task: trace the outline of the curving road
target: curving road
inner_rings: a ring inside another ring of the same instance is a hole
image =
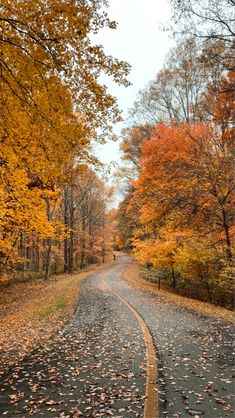
[[[175,306],[162,297],[133,288],[121,279],[121,273],[131,261],[128,256],[119,257],[114,266],[101,272],[94,274],[82,283],[78,307],[73,319],[61,332],[49,340],[48,344],[34,351],[13,367],[1,378],[0,417],[15,417],[77,417],[119,417],[172,418],[193,417],[217,418],[234,416],[234,378],[232,344],[234,335],[231,327],[225,323]],[[158,380],[154,379],[154,360],[151,356],[151,334],[154,342],[157,358]]]

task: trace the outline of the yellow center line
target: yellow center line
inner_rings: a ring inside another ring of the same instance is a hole
[[[146,350],[147,363],[146,380],[145,402],[144,407],[144,418],[158,418],[158,385],[157,383],[158,377],[157,358],[155,350],[152,336],[146,323],[140,315],[133,306],[112,289],[108,285],[104,279],[111,273],[107,271],[101,278],[104,284],[110,292],[114,294],[118,298],[128,307],[136,318],[140,325],[143,334]]]

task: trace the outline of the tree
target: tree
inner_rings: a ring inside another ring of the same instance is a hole
[[[108,211],[107,207],[110,196],[110,190],[97,176],[94,171],[85,166],[71,168],[70,181],[66,186],[64,190],[63,208],[64,212],[64,221],[67,231],[67,235],[64,240],[64,272],[71,272],[79,265],[81,269],[88,263],[92,263],[104,260],[107,252],[110,248],[107,215]]]
[[[234,154],[234,147],[235,125],[235,109],[234,102],[235,80],[235,71],[229,71],[224,78],[220,80],[217,91],[215,91],[209,85],[207,98],[211,101],[210,110],[212,115],[213,121],[217,127],[219,127],[221,134],[221,146],[225,147],[228,153]]]
[[[205,288],[209,300],[216,300],[223,304],[230,298],[232,268],[234,222],[233,207],[235,202],[233,171],[234,141],[234,24],[234,0],[207,0],[200,2],[193,0],[171,0],[174,12],[175,33],[179,34],[176,47],[169,52],[163,67],[139,94],[129,114],[131,125],[124,133],[124,138],[121,147],[127,167],[123,172],[128,181],[124,198],[119,207],[120,222],[118,226],[123,242],[128,242],[137,260],[144,264],[149,263],[156,268],[172,270],[172,284],[175,284],[175,269],[180,273],[181,286],[185,286],[186,280],[193,289],[193,281]],[[138,128],[146,125],[151,127],[149,134],[141,136]],[[124,226],[128,224],[128,235]]]
[[[213,301],[213,288],[216,287],[219,275],[219,267],[218,258],[214,247],[209,244],[208,240],[199,241],[194,238],[194,239],[189,240],[180,247],[177,250],[174,256],[175,265],[177,269],[180,273],[182,278],[193,281],[198,282],[206,289],[208,295],[208,299],[211,304]]]
[[[73,113],[70,97],[58,79],[51,81],[52,86],[57,88],[57,113],[50,118],[57,118],[57,124],[60,128],[60,134],[53,127],[49,127],[47,123],[38,113],[33,111],[31,113],[22,110],[19,100],[9,96],[2,104],[3,111],[1,114],[3,122],[1,129],[0,171],[1,181],[2,198],[0,214],[2,220],[1,231],[2,242],[7,248],[12,241],[10,250],[11,254],[15,254],[14,248],[17,248],[17,243],[22,234],[38,234],[42,237],[49,239],[53,237],[56,230],[53,226],[47,209],[46,195],[50,195],[50,200],[58,200],[61,185],[65,178],[67,163],[76,156],[78,160],[83,153],[83,158],[87,158],[89,142],[85,135],[85,131],[78,119]],[[2,265],[7,267],[6,262],[7,257],[2,252]],[[49,104],[45,101],[45,111],[50,112]],[[7,110],[8,117],[4,118]],[[14,221],[11,220],[14,212]],[[8,237],[5,231],[9,231]],[[64,138],[61,134],[63,131]]]
[[[46,277],[49,273],[50,261],[55,239],[58,235],[58,230],[63,231],[63,224],[58,207],[61,203],[62,191],[69,179],[68,168],[75,164],[97,164],[97,160],[92,156],[91,138],[101,141],[111,130],[111,124],[120,119],[116,101],[98,81],[102,72],[112,77],[116,83],[127,85],[128,64],[105,55],[102,45],[92,45],[91,36],[104,26],[114,29],[116,24],[108,19],[103,7],[107,2],[100,0],[66,1],[62,3],[58,0],[42,1],[14,2],[3,0],[1,4],[0,17],[1,34],[0,81],[1,96],[0,107],[0,173],[1,207],[0,211],[1,227],[1,266],[5,269],[12,268],[19,259],[18,248],[28,240],[43,240],[44,252]],[[73,228],[70,228],[70,261],[72,256]],[[98,126],[101,134],[97,134]],[[69,202],[74,199],[70,195]],[[57,221],[60,217],[59,226]]]
[[[135,250],[134,252],[136,260],[142,264],[146,264],[150,263],[154,267],[161,270],[168,269],[170,272],[172,280],[172,288],[175,289],[176,287],[175,259],[175,253],[181,240],[186,238],[189,233],[178,231],[169,231],[162,229],[158,234],[158,236],[150,235],[150,237],[143,240],[139,239],[134,240],[134,246]],[[160,289],[160,274],[158,277],[158,289]]]
[[[159,125],[153,133],[153,141],[144,141],[143,148],[142,171],[137,184],[137,199],[139,188],[142,201],[142,220],[149,217],[154,222],[163,223],[167,221],[179,223],[184,227],[192,224],[194,229],[201,233],[208,227],[208,232],[222,233],[222,240],[225,244],[227,257],[231,259],[231,240],[230,233],[233,222],[232,210],[234,195],[234,185],[232,177],[232,157],[223,146],[223,138],[219,132],[213,131],[205,125],[190,126],[186,125],[168,127]],[[154,202],[152,211],[150,202]]]
[[[132,171],[132,179],[133,177],[133,169],[138,175],[140,168],[141,146],[143,139],[150,138],[153,126],[148,124],[144,125],[135,125],[128,128],[123,129],[121,133],[121,137],[122,141],[120,145],[120,150],[122,154],[121,158],[129,166]]]
[[[119,239],[121,245],[126,251],[130,251],[132,248],[132,243],[133,235],[134,231],[138,228],[139,222],[139,217],[138,206],[134,204],[133,195],[133,188],[128,190],[128,193],[124,197],[118,208],[117,219],[117,224]]]
[[[204,40],[204,39],[209,40],[222,41],[225,46],[225,50],[220,56],[220,60],[227,69],[231,69],[233,65],[234,55],[234,38],[235,34],[234,25],[234,8],[235,4],[234,0],[222,0],[218,2],[217,0],[204,0],[200,2],[196,0],[185,0],[179,1],[175,0],[171,0],[173,11],[173,15],[175,26],[175,33],[181,33],[183,36],[188,35]]]
[[[202,99],[207,89],[209,82],[213,86],[217,86],[221,78],[222,69],[220,64],[216,61],[213,55],[215,53],[222,53],[223,49],[223,45],[211,41],[200,45],[191,36],[177,43],[177,46],[171,49],[167,56],[164,67],[156,75],[155,79],[151,81],[144,89],[140,90],[133,107],[130,111],[130,118],[133,124],[137,123],[154,124],[163,122],[168,123],[174,121],[178,123],[189,122],[196,122],[208,119],[208,113],[202,107]]]
[[[135,208],[136,212],[132,212],[131,221],[135,220],[129,239],[132,243],[134,253],[137,260],[144,264],[150,262],[154,267],[171,271],[172,275],[172,285],[175,287],[176,255],[186,251],[188,255],[187,265],[192,264],[190,272],[194,269],[192,256],[194,243],[198,242],[204,250],[208,249],[208,257],[206,262],[209,267],[203,270],[203,278],[199,274],[199,267],[194,270],[195,277],[205,285],[210,301],[213,276],[213,272],[217,275],[214,279],[216,285],[224,266],[231,266],[233,247],[231,237],[234,226],[233,215],[234,197],[234,183],[232,173],[233,158],[227,137],[222,130],[214,125],[210,126],[203,124],[174,124],[168,125],[158,124],[152,132],[151,138],[142,142],[142,155],[140,161],[140,172],[138,178],[132,182],[133,190],[128,203],[129,207]],[[183,267],[178,265],[178,271],[183,273]],[[182,279],[186,274],[182,273]]]
[[[117,215],[118,242],[121,247],[128,251],[132,248],[132,237],[134,229],[138,226],[138,207],[132,205],[133,197],[133,192],[132,179],[138,177],[140,170],[140,161],[142,152],[141,147],[143,139],[150,138],[153,127],[149,124],[144,125],[134,125],[128,128],[122,130],[121,135],[122,141],[120,145],[121,157],[124,164],[115,174],[115,176],[118,182],[118,187],[121,191],[124,197],[117,211]],[[121,190],[120,184],[122,186]]]
[[[2,51],[1,58],[1,81],[7,91],[12,95],[19,98],[24,107],[33,108],[51,125],[57,128],[56,121],[51,119],[44,109],[39,100],[38,92],[43,93],[47,96],[53,110],[56,111],[56,107],[51,100],[51,96],[47,89],[50,84],[50,78],[54,76],[59,78],[70,92],[74,108],[80,114],[94,134],[94,128],[98,127],[104,130],[110,130],[109,123],[119,119],[115,99],[107,93],[105,86],[100,85],[98,81],[99,77],[102,72],[113,77],[116,82],[126,85],[129,84],[125,78],[130,68],[125,62],[116,60],[105,55],[102,45],[92,45],[90,38],[90,33],[97,33],[104,25],[114,30],[116,23],[109,20],[103,8],[105,1],[99,0],[67,1],[51,0],[46,3],[42,0],[19,3],[3,0],[1,4],[1,10],[0,21],[2,34],[0,39]],[[53,88],[53,94],[57,96],[57,91]]]

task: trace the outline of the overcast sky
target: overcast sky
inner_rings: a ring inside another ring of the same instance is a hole
[[[110,93],[117,97],[118,101],[119,107],[123,112],[123,116],[126,117],[128,108],[132,107],[138,91],[148,83],[162,67],[165,55],[169,50],[173,43],[168,34],[161,29],[161,25],[165,22],[169,21],[171,15],[169,2],[165,0],[109,0],[110,5],[108,12],[110,18],[118,22],[118,26],[116,30],[103,29],[95,38],[96,42],[103,45],[106,53],[111,55],[116,58],[127,61],[132,67],[129,79],[133,85],[127,88],[117,86],[113,83],[105,79],[105,83],[109,88]],[[111,142],[99,148],[96,152],[103,162],[108,163],[112,161],[119,161],[118,143]],[[115,127],[115,132],[119,133],[124,124]]]

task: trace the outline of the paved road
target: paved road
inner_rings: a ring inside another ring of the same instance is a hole
[[[144,339],[139,322],[128,307],[117,295],[125,299],[139,312],[151,331],[155,344],[158,360],[159,418],[202,416],[208,418],[233,417],[234,391],[234,373],[232,361],[232,348],[233,336],[231,327],[220,321],[203,316],[175,306],[162,297],[135,289],[121,279],[121,272],[131,260],[127,257],[118,257],[116,266],[104,272],[95,273],[82,284],[78,309],[73,319],[61,333],[50,339],[48,344],[32,352],[22,361],[10,369],[2,378],[0,417],[62,417],[144,417],[146,373],[146,356]]]

